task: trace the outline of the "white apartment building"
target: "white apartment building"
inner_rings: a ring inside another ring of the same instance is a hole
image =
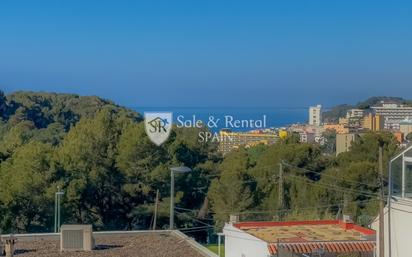
[[[318,106],[311,106],[309,109],[309,125],[318,126],[320,126],[322,121],[322,115],[321,111],[322,107],[321,105],[316,105]]]
[[[364,110],[360,109],[351,109],[347,111],[346,118],[349,119],[359,118],[363,118],[364,114]]]
[[[407,119],[412,118],[412,107],[409,107],[402,105],[390,103],[384,103],[380,106],[375,106],[371,108],[374,110],[375,115],[380,115],[384,117],[384,129],[400,130],[398,129],[400,129],[400,125],[399,125],[401,121]]]

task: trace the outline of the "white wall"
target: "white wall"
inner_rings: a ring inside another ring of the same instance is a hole
[[[412,257],[412,201],[407,199],[402,199],[397,201],[392,200],[391,205],[391,253],[392,251],[391,257]],[[385,208],[384,226],[385,230],[385,257],[389,257],[389,250],[388,215],[388,208]],[[376,235],[377,241],[377,256],[379,256],[379,217],[372,223],[372,228],[377,231]],[[405,204],[409,205],[411,206],[405,206]]]
[[[321,105],[316,105],[318,106],[314,107],[313,106],[309,108],[309,124],[312,125],[319,126],[321,123]]]
[[[268,245],[266,242],[251,235],[237,228],[232,226],[232,224],[226,224],[223,230],[225,237],[225,257],[265,257],[270,256]]]

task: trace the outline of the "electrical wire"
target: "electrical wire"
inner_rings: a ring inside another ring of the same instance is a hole
[[[324,172],[319,172],[307,169],[300,167],[284,162],[281,163],[289,167],[298,169],[306,172],[316,174],[325,177],[329,177],[334,179],[334,180],[338,179],[343,181],[344,182],[356,184],[362,185],[370,187],[377,187],[380,185],[374,185],[356,181],[339,177],[338,177],[331,175],[322,173]]]
[[[346,192],[350,192],[366,196],[371,197],[376,197],[381,200],[384,200],[380,198],[379,194],[372,193],[364,191],[346,188],[334,185],[328,184],[324,184],[320,182],[311,182],[309,181],[305,178],[297,176],[292,175],[288,175],[283,177],[287,178],[290,177],[294,178],[299,179],[304,183],[309,184],[307,185],[319,186],[330,189],[333,189],[337,191]]]

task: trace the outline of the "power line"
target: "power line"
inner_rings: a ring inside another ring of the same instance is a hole
[[[206,225],[210,226],[211,225],[205,222],[201,221],[200,220],[193,217],[186,213],[182,212],[175,211],[179,214],[182,214],[197,222],[198,223],[203,224],[201,225]]]
[[[310,185],[317,186],[321,186],[325,188],[331,189],[335,189],[337,191],[346,192],[350,192],[366,196],[371,197],[377,197],[379,200],[380,198],[378,194],[376,194],[364,191],[346,188],[334,185],[328,184],[324,184],[320,182],[310,182],[306,179],[302,177],[291,175],[290,174],[285,176],[286,177],[290,177],[302,180],[302,182]]]
[[[323,172],[319,172],[307,169],[282,161],[282,163],[286,166],[293,168],[299,169],[304,171],[307,173],[311,173],[319,175],[325,177],[329,177],[334,179],[335,181],[336,179],[352,184],[356,184],[365,186],[370,187],[378,187],[378,185],[374,185],[357,181],[331,175],[327,174]],[[257,167],[253,167],[249,170],[253,170],[257,171],[262,170],[276,169],[278,164],[273,164],[275,165],[270,165]],[[212,175],[208,175],[204,177],[218,177],[224,175],[233,174],[237,174],[241,172],[237,171],[234,171],[236,172],[221,172],[220,174]],[[250,175],[256,179],[260,177],[262,177],[259,179],[267,179],[268,176],[255,175],[257,174],[251,175],[250,173],[246,172],[245,173],[249,175]],[[274,173],[273,175],[268,177],[274,177],[276,176]]]
[[[210,225],[206,226],[201,226],[197,227],[185,228],[177,229],[180,231],[188,231],[200,229],[205,229],[214,228],[214,226]]]
[[[311,173],[317,174],[324,177],[329,177],[334,179],[334,180],[338,179],[341,180],[345,182],[362,185],[370,187],[378,187],[378,185],[374,185],[356,181],[340,177],[337,177],[332,175],[324,174],[323,172],[319,172],[307,169],[300,167],[284,162],[282,162],[284,165],[290,167],[302,170],[306,172]]]
[[[342,205],[342,201],[338,203],[331,204],[325,205],[320,205],[311,207],[301,208],[274,210],[259,210],[253,211],[235,212],[231,211],[225,212],[219,212],[219,214],[259,214],[272,213],[277,214],[275,213],[281,212],[296,211],[309,210],[323,208],[332,207]],[[351,201],[347,203],[365,203],[379,200],[377,199],[368,199],[370,200]],[[212,213],[215,214],[217,213]]]

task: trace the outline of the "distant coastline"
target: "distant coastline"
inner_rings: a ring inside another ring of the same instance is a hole
[[[164,111],[173,112],[173,118],[175,122],[178,115],[182,115],[186,118],[189,118],[195,115],[197,119],[207,121],[210,115],[217,118],[223,119],[225,115],[231,115],[239,119],[259,119],[265,114],[267,118],[267,128],[277,127],[284,127],[292,124],[301,123],[307,123],[308,109],[304,107],[293,108],[279,107],[281,108],[271,107],[209,107],[211,108],[203,107],[130,107],[134,110],[143,114],[145,112],[166,112]],[[225,127],[219,127],[215,130],[223,129]],[[248,129],[240,129],[237,131],[244,131]]]

